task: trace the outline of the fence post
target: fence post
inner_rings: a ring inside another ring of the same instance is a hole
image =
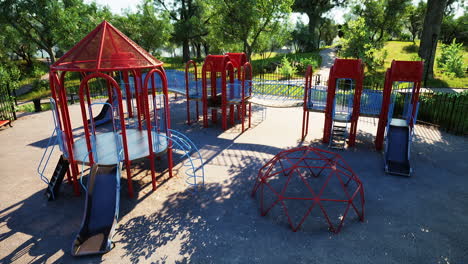
[[[12,95],[11,94],[9,83],[7,83],[6,86],[7,90],[8,98],[7,98],[9,102],[7,103],[10,103],[12,113],[14,120],[17,120],[15,109],[13,102],[11,99]],[[16,97],[13,98],[15,98],[14,100],[16,101]]]

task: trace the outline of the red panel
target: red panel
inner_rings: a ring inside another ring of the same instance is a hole
[[[55,63],[51,67],[50,69],[64,71],[110,71],[127,69],[150,68],[161,66],[163,63],[155,58],[142,48],[109,23],[104,21],[91,32],[64,55]]]
[[[224,71],[226,63],[230,61],[228,56],[226,55],[208,55],[205,59],[204,63],[208,65],[213,65],[208,68],[207,71],[214,72],[220,72]],[[212,64],[207,64],[210,63]]]
[[[361,70],[362,64],[361,60],[349,59],[336,59],[334,63],[333,79],[334,78],[347,78],[356,80],[362,76]]]
[[[397,61],[393,60],[391,65],[391,69],[390,78],[392,82],[399,81],[415,82],[419,82],[422,80],[423,68],[423,61]]]
[[[244,65],[247,61],[247,57],[246,57],[245,53],[226,53],[226,54],[229,58],[234,67],[235,68],[239,68]]]

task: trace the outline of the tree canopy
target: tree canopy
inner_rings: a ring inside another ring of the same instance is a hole
[[[211,34],[220,38],[227,42],[239,42],[242,46],[243,50],[249,58],[252,52],[261,50],[261,44],[266,41],[277,42],[283,39],[283,45],[288,36],[284,36],[284,25],[287,21],[288,16],[291,11],[293,0],[259,0],[255,1],[245,0],[234,0],[228,1],[216,0],[212,0],[212,30]]]

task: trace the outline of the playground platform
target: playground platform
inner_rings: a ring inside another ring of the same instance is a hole
[[[180,164],[175,164],[174,177],[169,179],[167,173],[158,179],[158,190],[152,191],[148,160],[137,161],[133,167],[135,199],[128,198],[125,180],[121,180],[120,215],[115,237],[115,248],[105,255],[75,258],[70,255],[71,245],[81,223],[85,196],[75,197],[71,185],[64,182],[60,196],[56,201],[48,202],[44,194],[46,186],[38,179],[36,168],[53,128],[50,111],[24,116],[14,122],[13,128],[0,128],[0,263],[279,263],[465,263],[468,259],[468,161],[468,138],[451,135],[431,127],[417,125],[411,155],[414,172],[413,177],[401,177],[384,174],[383,155],[375,151],[373,142],[376,133],[378,119],[360,117],[355,148],[338,151],[363,182],[366,199],[366,217],[364,223],[351,216],[338,235],[327,231],[327,224],[315,210],[297,232],[291,232],[286,219],[280,210],[273,210],[265,217],[259,216],[258,201],[249,197],[259,168],[280,151],[305,144],[327,149],[321,142],[324,120],[324,113],[311,112],[309,133],[304,142],[300,142],[302,108],[268,108],[266,117],[263,121],[260,113],[255,113],[252,120],[252,128],[240,135],[240,124],[223,132],[220,123],[203,129],[201,121],[191,126],[185,124],[185,99],[170,97],[172,127],[190,137],[199,148],[205,162],[205,189],[195,194],[186,190],[185,178]],[[71,120],[80,120],[81,116],[78,103],[70,106]],[[160,166],[156,160],[157,169],[164,172],[167,168],[164,156]],[[46,176],[52,174],[53,166],[49,166]],[[60,153],[56,152],[51,160],[57,160]]]

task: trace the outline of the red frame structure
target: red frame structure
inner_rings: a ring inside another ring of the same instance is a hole
[[[253,198],[259,191],[260,207],[261,216],[265,216],[273,208],[278,204],[280,204],[284,212],[293,231],[297,231],[305,221],[315,207],[319,208],[327,222],[330,230],[335,233],[339,232],[351,208],[355,211],[360,221],[364,221],[364,206],[365,202],[364,193],[364,189],[361,181],[340,155],[324,150],[307,146],[304,146],[296,148],[282,151],[276,155],[259,170],[257,178],[251,194]],[[308,208],[304,215],[300,218],[299,222],[295,224],[291,217],[291,208],[288,208],[285,202],[287,199],[292,202],[300,200],[305,201],[310,201]],[[327,207],[328,202],[346,205],[341,215],[341,220],[336,227],[333,220],[339,216],[331,214],[330,207]],[[288,192],[288,188],[293,188],[291,183],[294,177],[299,177],[297,182],[306,186],[305,190],[300,197],[292,196]],[[325,191],[334,183],[343,189],[343,197],[329,197],[330,193]],[[268,192],[274,195],[274,201],[270,204],[265,204],[265,194]],[[311,186],[312,183],[320,183],[320,186]],[[324,180],[318,181],[321,176]]]
[[[91,137],[86,110],[91,105],[91,98],[88,84],[91,79],[102,78],[106,80],[109,98],[112,102],[113,90],[117,92],[118,105],[124,155],[129,195],[133,197],[132,177],[130,168],[131,164],[129,157],[124,110],[121,88],[111,75],[116,72],[121,72],[126,83],[126,93],[130,95],[130,88],[128,84],[129,74],[134,75],[136,107],[137,111],[138,127],[140,131],[146,130],[148,135],[149,156],[151,167],[153,189],[156,189],[156,181],[154,164],[155,154],[152,147],[151,125],[148,100],[148,85],[150,78],[153,85],[151,93],[155,95],[155,85],[154,77],[156,73],[162,81],[162,91],[165,96],[164,104],[166,108],[165,114],[166,122],[166,136],[170,136],[168,129],[170,129],[170,115],[168,97],[167,81],[162,62],[155,58],[106,21],[105,20],[50,67],[50,73],[49,77],[51,93],[58,106],[57,114],[60,128],[63,132],[64,136],[65,147],[71,167],[67,174],[68,181],[73,184],[74,192],[76,196],[80,194],[78,178],[79,173],[77,161],[73,151],[75,142],[70,115],[67,103],[67,90],[65,86],[65,76],[67,72],[79,72],[84,77],[80,84],[79,92],[84,134],[89,155],[89,162],[91,166],[95,163],[91,147]],[[172,147],[169,141],[167,151],[170,177],[172,177]],[[133,117],[131,102],[127,99],[127,110],[129,117]],[[147,79],[143,82],[142,77],[145,70]],[[143,125],[143,120],[146,120],[146,129]]]
[[[353,79],[356,83],[354,92],[353,109],[350,122],[351,124],[348,141],[348,146],[354,146],[356,136],[358,119],[360,114],[360,103],[363,86],[364,70],[364,66],[361,60],[349,59],[335,59],[334,65],[331,67],[328,81],[327,102],[325,112],[325,117],[323,137],[323,143],[329,143],[333,119],[333,103],[335,98],[337,79]]]
[[[393,83],[398,81],[407,82],[412,82],[414,83],[411,100],[412,110],[411,114],[410,127],[412,130],[417,109],[417,103],[419,99],[419,95],[420,91],[424,65],[422,61],[397,61],[393,60],[390,68],[387,69],[385,79],[381,111],[379,116],[379,120],[375,142],[375,146],[377,150],[382,150],[384,138],[385,130],[388,120],[389,107],[391,99],[392,89]]]
[[[305,76],[304,94],[303,113],[302,127],[301,140],[304,140],[308,133],[309,120],[310,110],[308,105],[309,101],[310,94],[310,90],[312,86],[312,80],[313,70],[311,65],[310,64],[307,68]]]
[[[230,126],[234,125],[234,118],[241,119],[243,128],[242,133],[244,130],[244,123],[246,108],[252,87],[252,69],[244,53],[226,53],[229,55],[208,55],[205,59],[202,69],[202,92],[203,114],[203,126],[208,128],[208,108],[212,107],[211,116],[212,123],[217,123],[217,108],[221,108],[222,127],[225,131],[228,126],[228,106],[229,108],[229,116]],[[228,97],[227,84],[234,84],[236,80],[235,72],[237,71],[237,80],[241,85],[241,97],[239,102],[235,101],[230,101]],[[221,78],[221,92],[220,94],[217,85],[217,78]],[[249,102],[249,126],[250,128],[251,110],[251,106]],[[208,77],[210,81],[210,95],[208,95]],[[249,93],[246,95],[245,88],[249,89]],[[237,106],[237,114],[235,117],[235,106]]]
[[[189,125],[191,124],[190,111],[190,100],[194,100],[196,104],[196,119],[198,122],[199,118],[199,102],[202,98],[191,98],[190,95],[190,86],[189,88],[190,83],[189,72],[190,74],[190,69],[193,68],[193,70],[195,85],[199,85],[197,84],[198,78],[197,65],[195,61],[191,60],[190,60],[186,63],[185,70],[185,82],[186,100],[187,120],[187,124]]]

